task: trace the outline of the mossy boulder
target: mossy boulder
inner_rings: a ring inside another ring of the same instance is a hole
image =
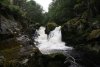
[[[62,54],[58,54],[60,53],[54,54],[44,55],[40,53],[38,53],[34,54],[31,58],[30,56],[28,63],[27,61],[27,66],[32,67],[63,67],[61,66],[66,67],[66,63],[65,65],[64,62],[66,58],[67,57]]]
[[[32,50],[30,55],[21,55],[20,52],[21,47],[14,47],[11,49],[6,49],[1,51],[1,53],[4,57],[4,59],[2,63],[3,64],[0,64],[1,65],[3,66],[1,67],[29,67],[27,66],[32,67],[34,66],[35,67],[38,67],[39,63],[36,61],[39,61],[38,57],[39,59],[42,54],[39,52],[39,50],[35,48]],[[33,65],[37,65],[35,66]],[[32,63],[32,64],[31,65],[31,63]]]
[[[51,31],[55,29],[55,27],[59,26],[54,22],[49,22],[46,26],[46,33],[49,34],[50,32]]]
[[[49,59],[48,66],[46,67],[69,67],[75,63],[72,62],[74,62],[72,57],[69,55],[64,55],[60,53],[54,53],[56,54],[51,54],[49,55],[50,61]]]
[[[92,30],[89,34],[88,39],[87,37],[88,40],[95,39],[100,37],[100,29],[95,29],[97,30]]]
[[[54,53],[56,54],[43,55],[41,56],[42,66],[45,67],[66,67],[67,65],[63,62],[65,62],[66,56],[63,56],[65,55],[58,53]]]
[[[63,26],[66,26],[68,30],[69,31],[71,31],[76,30],[74,31],[78,30],[78,31],[83,29],[86,23],[86,20],[85,19],[81,19],[77,17],[78,18],[74,18],[66,22]]]
[[[67,22],[63,25],[61,29],[62,29],[62,40],[66,42],[68,46],[70,43],[70,45],[74,45],[74,46],[78,44],[82,44],[83,41],[86,41],[86,35],[87,37],[86,31],[87,33],[86,26],[89,24],[87,24],[85,19],[75,18],[73,19],[72,19]]]

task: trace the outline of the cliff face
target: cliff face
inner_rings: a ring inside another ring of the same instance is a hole
[[[100,19],[97,18],[100,18],[100,16],[93,18],[92,19],[87,21],[86,19],[82,18],[75,18],[70,20],[64,24],[63,23],[62,30],[62,40],[68,44],[66,45],[73,46],[77,52],[79,52],[80,59],[79,57],[77,58],[76,58],[78,63],[80,63],[84,65],[86,66],[84,67],[99,67],[100,65],[99,61],[100,63],[99,55],[100,57]],[[75,53],[74,51],[73,54]]]
[[[1,36],[0,40],[3,40],[14,37],[14,35],[18,35],[20,32],[22,28],[22,27],[17,21],[8,19],[3,16],[1,16],[0,20],[1,18],[0,23],[0,38]]]
[[[10,20],[2,16],[1,17],[1,32],[0,33],[3,34],[7,34],[12,33],[12,34],[16,33],[22,29],[22,27],[18,22],[14,20]]]
[[[26,29],[27,27],[25,23],[26,22],[27,22],[24,18],[18,11],[19,10],[14,7],[10,7],[5,5],[0,4],[0,67],[5,67],[3,66],[8,67],[7,63],[8,65],[11,61],[15,62],[12,64],[19,62],[17,63],[22,63],[26,58],[32,56],[30,55],[36,52],[36,51],[40,51],[34,47],[36,49],[33,49],[33,43],[30,43],[31,41],[29,38],[27,34],[25,34]],[[19,42],[17,38],[20,38],[24,35],[25,35],[25,37],[27,36],[27,38],[26,38],[24,39],[27,39],[28,37],[29,40],[23,40],[19,39],[21,40]],[[3,65],[5,64],[6,62],[6,64],[7,66]],[[15,61],[18,60],[19,60],[20,58],[20,61]]]
[[[22,28],[21,22],[17,21],[17,19],[15,19],[15,17],[18,18],[16,13],[16,15],[13,14],[14,11],[11,10],[11,8],[5,5],[2,5],[0,2],[0,41],[2,41],[6,39],[14,37],[14,36],[19,34]]]
[[[17,36],[21,33],[22,26],[20,25],[22,24],[18,24],[20,23],[12,18],[13,19],[9,19],[5,17],[2,15],[0,15],[0,50],[2,50],[14,48],[18,46],[19,46],[21,45],[17,42],[16,37]],[[10,16],[10,15],[9,14],[9,16]]]
[[[20,50],[20,46],[21,44],[17,41],[16,37],[23,32],[21,32],[23,27],[24,26],[22,26],[20,21],[16,20],[19,19],[17,16],[18,13],[12,14],[15,12],[10,9],[13,9],[8,6],[4,5],[0,3],[0,57],[3,56],[5,60],[6,59],[8,59],[6,57],[10,58],[9,54],[10,55],[13,55],[14,58],[14,55],[12,54],[17,53],[17,51],[13,53],[12,51],[16,50]],[[16,18],[18,19],[15,19]]]

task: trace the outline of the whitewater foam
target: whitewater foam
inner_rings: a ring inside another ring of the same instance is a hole
[[[52,31],[51,31],[49,35],[45,34],[45,27],[40,27],[40,29],[38,30],[36,30],[36,32],[38,36],[34,38],[36,39],[33,40],[35,40],[36,46],[37,47],[38,47],[42,54],[47,54],[56,53],[62,51],[71,50],[74,48],[66,46],[65,47],[65,42],[62,42],[61,37],[62,39],[61,30],[61,26],[58,27],[57,27]]]

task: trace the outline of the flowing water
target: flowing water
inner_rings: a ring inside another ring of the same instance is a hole
[[[58,26],[60,27],[56,27],[53,31],[51,31],[49,35],[45,34],[45,27],[40,27],[40,29],[38,30],[36,30],[36,32],[38,36],[36,37],[35,38],[36,47],[38,47],[41,52],[41,53],[46,54],[48,54],[60,52],[68,50],[72,50],[74,48],[66,46],[65,47],[65,42],[62,42],[61,37],[62,37],[61,32],[61,26]]]

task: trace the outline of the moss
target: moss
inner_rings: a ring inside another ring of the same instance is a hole
[[[16,47],[16,46],[20,46],[20,43],[17,42],[16,39],[12,38],[10,39],[8,39],[0,42],[0,50],[10,49]]]
[[[97,30],[92,30],[87,39],[92,39],[100,37],[100,29],[95,29]]]
[[[74,25],[75,25],[75,24],[78,20],[80,18],[74,18],[70,20],[65,24]]]
[[[14,47],[10,49],[6,49],[1,51],[2,55],[5,57],[6,61],[11,61],[9,60],[17,59],[19,57],[18,52],[19,54],[20,47],[18,46],[16,47]]]
[[[81,24],[83,24],[87,21],[85,19],[81,19],[77,17],[78,18],[74,18],[70,20],[66,23],[64,25],[66,24],[72,26],[77,26]]]
[[[81,18],[87,19],[89,14],[88,15],[88,11],[87,10],[83,12]]]
[[[49,34],[49,32],[55,29],[55,27],[59,26],[55,23],[53,22],[50,23],[50,21],[46,26],[46,33]]]
[[[5,61],[3,65],[5,67],[25,67],[25,65],[20,63],[18,60],[13,60],[9,61]]]
[[[62,41],[63,39],[66,43],[71,44],[73,44],[75,47],[75,43],[77,45],[83,43],[83,40],[84,42],[87,35],[86,33],[87,29],[86,31],[85,27],[87,24],[85,19],[80,18],[76,17],[78,18],[74,18],[65,23],[62,27]]]
[[[52,22],[50,23],[48,23],[47,26],[48,29],[53,29],[58,25],[56,23]]]
[[[12,38],[10,39],[5,40],[1,42],[0,43],[0,48],[1,54],[5,57],[6,61],[12,60],[13,59],[18,58],[18,54],[20,49],[20,45],[22,45],[15,40],[17,39]]]

